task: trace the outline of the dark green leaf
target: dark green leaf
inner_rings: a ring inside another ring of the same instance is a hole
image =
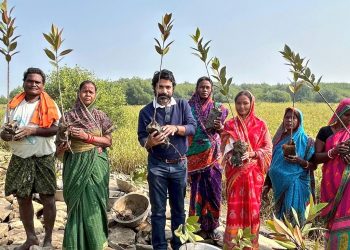
[[[6,58],[7,53],[2,49],[0,49],[0,53],[2,53]]]
[[[53,40],[52,40],[51,36],[48,35],[44,33],[43,34],[44,37],[51,46],[53,44]]]
[[[226,66],[225,66],[221,68],[220,73],[220,79],[224,79],[226,75]]]
[[[311,73],[311,70],[307,67],[305,70],[305,75],[306,77],[310,77]]]
[[[18,35],[14,37],[9,41],[12,42],[16,40],[16,39],[20,37],[20,35]]]
[[[15,56],[14,55],[19,53],[21,51],[16,51],[18,52],[13,52],[15,53],[11,54],[11,57]]]
[[[3,38],[3,42],[7,48],[8,45],[9,47],[9,40],[7,36],[4,36]]]
[[[229,87],[231,84],[233,79],[232,78],[232,77],[228,79],[227,84]]]
[[[172,16],[172,13],[168,13],[170,14],[165,14],[164,18],[164,22],[165,24],[169,24],[170,21]]]
[[[198,41],[200,37],[200,29],[197,27],[195,34],[196,40]]]
[[[155,48],[157,52],[161,55],[163,54],[163,51],[159,46],[155,45]]]
[[[174,41],[175,40],[172,41],[165,46],[165,48],[169,48],[169,47]]]
[[[13,42],[15,43],[10,44],[9,49],[10,52],[15,50],[17,46],[17,42]]]
[[[159,47],[161,47],[161,45],[159,41],[155,38],[154,39]]]
[[[158,22],[158,27],[161,33],[164,34],[164,30],[165,32],[163,25],[159,23]]]
[[[7,31],[7,35],[9,38],[13,35],[14,29],[12,26],[10,26]]]
[[[210,44],[211,40],[208,41],[208,43],[207,41],[203,47],[205,48]]]
[[[54,53],[48,49],[45,48],[44,50],[46,54],[49,58],[50,59],[54,61],[56,60]]]
[[[59,56],[63,56],[68,54],[74,50],[71,49],[67,49],[63,51],[59,54]]]
[[[162,40],[165,41],[166,41],[170,34],[169,32],[165,31],[165,32],[162,36]]]

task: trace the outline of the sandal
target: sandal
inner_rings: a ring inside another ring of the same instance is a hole
[[[214,229],[214,230],[208,232],[208,237],[214,241],[216,242],[222,240],[222,236],[220,232],[218,230]]]

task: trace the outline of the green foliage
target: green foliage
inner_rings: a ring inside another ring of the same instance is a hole
[[[303,84],[317,92],[323,100],[329,107],[336,116],[337,116],[338,120],[346,131],[350,134],[350,131],[340,118],[335,112],[333,108],[330,106],[329,102],[325,97],[320,91],[321,87],[320,86],[322,76],[316,80],[315,74],[313,74],[308,66],[308,61],[305,62],[305,59],[300,57],[299,53],[294,52],[285,44],[284,50],[280,52],[287,61],[291,68],[290,70],[293,75],[294,83],[297,84]],[[297,85],[295,85],[294,89],[290,89],[296,91]]]
[[[1,5],[1,11],[2,21],[0,24],[0,31],[2,34],[2,38],[0,38],[0,39],[4,45],[4,47],[0,48],[0,53],[2,53],[5,57],[6,61],[9,63],[14,55],[18,53],[20,52],[15,50],[17,47],[17,38],[21,36],[18,36],[20,35],[14,36],[14,32],[17,27],[15,25],[15,19],[11,15],[14,9],[14,7],[12,7],[9,12],[7,8],[7,3],[5,0]]]
[[[295,225],[284,216],[283,220],[278,219],[274,216],[272,220],[266,220],[266,226],[273,232],[272,236],[274,241],[280,245],[288,249],[297,249],[304,250],[308,249],[306,245],[305,238],[309,232],[317,230],[324,230],[326,229],[312,227],[313,221],[320,213],[320,212],[328,203],[324,203],[314,204],[312,196],[310,196],[310,203],[307,207],[304,215],[306,219],[305,223],[301,226],[297,213],[294,208],[292,208],[293,216],[295,223]]]
[[[54,67],[58,67],[58,63],[63,59],[63,57],[73,51],[72,49],[68,49],[64,50],[59,53],[59,50],[64,40],[62,39],[62,35],[63,29],[59,30],[59,28],[53,24],[51,26],[51,32],[46,34],[47,33],[43,33],[43,35],[45,39],[50,45],[50,49],[46,48],[44,50],[45,53],[50,60],[50,62]]]
[[[243,230],[240,228],[239,228],[236,236],[232,239],[232,243],[234,244],[234,250],[241,250],[245,248],[252,248],[252,241],[255,237],[255,235],[251,233],[251,231],[250,227],[248,227]]]
[[[159,40],[155,38],[154,39],[156,42],[155,48],[157,53],[161,55],[162,58],[168,52],[170,48],[170,45],[175,41],[172,41],[165,45],[165,43],[168,38],[170,34],[170,32],[173,26],[173,20],[171,20],[172,16],[172,13],[167,14],[167,12],[162,18],[162,23],[158,23],[158,27],[161,33],[161,42],[159,42]]]
[[[229,99],[241,90],[250,90],[255,96],[257,102],[271,102],[275,103],[291,101],[292,95],[289,89],[289,84],[283,84],[271,85],[264,83],[259,84],[251,84],[231,85],[229,91]],[[136,77],[131,78],[123,78],[116,81],[117,84],[122,86],[126,94],[126,102],[130,105],[144,105],[148,103],[153,99],[154,95],[150,79],[143,79]],[[335,103],[339,102],[343,98],[348,97],[348,93],[350,92],[350,83],[322,83],[320,85],[323,91],[325,97],[329,98],[330,102]],[[184,82],[186,83],[178,83],[175,88],[174,97],[179,98],[189,99],[195,91],[195,83]],[[309,88],[303,88],[302,91],[298,91],[295,96],[296,102],[301,102],[305,103],[310,102],[321,102],[320,96]],[[218,91],[214,91],[214,100],[223,103],[227,103],[227,97],[222,94]]]
[[[125,95],[121,86],[112,82],[107,81],[96,78],[90,71],[80,68],[77,66],[74,68],[64,67],[60,68],[59,73],[62,96],[63,109],[68,110],[72,108],[76,100],[80,83],[86,80],[92,80],[97,86],[97,98],[96,107],[106,113],[113,121],[118,126],[123,125],[125,117],[123,111],[123,106],[125,103]],[[45,86],[47,93],[57,101],[59,100],[60,96],[58,87],[56,83],[58,81],[56,72],[51,72],[48,76],[47,82]]]
[[[146,183],[147,181],[147,165],[138,165],[131,174],[131,180],[137,185],[142,185]]]
[[[5,96],[1,96],[0,99],[0,104],[7,104],[7,98]]]
[[[19,53],[19,51],[15,51],[17,47],[17,40],[19,36],[20,35],[14,36],[15,29],[17,28],[15,25],[15,19],[11,15],[14,9],[14,7],[11,8],[9,12],[8,11],[7,6],[7,2],[6,0],[1,3],[1,15],[2,19],[0,22],[0,31],[2,35],[0,39],[4,45],[5,46],[0,48],[0,54],[1,52],[4,56],[7,63],[7,85],[6,83],[7,89],[7,98],[9,98],[10,86],[10,62],[12,58],[15,54]],[[9,113],[8,106],[6,112],[7,117],[8,121],[10,119],[9,117]]]
[[[14,97],[16,95],[24,91],[22,86],[19,86],[17,87],[11,91],[9,95],[10,99]]]
[[[179,226],[174,232],[177,237],[179,237],[179,238],[182,243],[187,243],[185,242],[189,241],[193,243],[195,242],[205,240],[200,236],[194,233],[200,230],[200,225],[198,222],[199,217],[197,216],[191,216],[189,217],[188,217],[185,223],[180,225]]]
[[[126,78],[118,79],[117,83],[122,86],[123,90],[125,91],[126,99],[127,104],[132,105],[140,105],[148,103],[153,99],[154,95],[153,90],[151,86],[151,80],[147,79],[148,80],[144,80],[138,77],[134,77],[130,79]]]
[[[192,53],[194,55],[198,57],[204,64],[209,78],[210,78],[210,75],[208,69],[208,65],[210,64],[211,60],[212,59],[208,59],[208,55],[210,47],[209,45],[211,41],[207,41],[203,46],[204,40],[203,42],[203,37],[201,37],[201,33],[199,28],[197,28],[195,34],[190,36],[196,44],[196,48],[194,47],[192,47],[190,48],[196,52]]]
[[[265,101],[277,103],[287,102],[290,101],[290,96],[287,92],[279,90],[272,90],[264,93],[262,97]]]

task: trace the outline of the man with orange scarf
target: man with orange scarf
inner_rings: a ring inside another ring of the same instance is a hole
[[[21,250],[28,249],[34,245],[39,245],[39,241],[35,233],[33,220],[34,214],[32,200],[32,193],[39,193],[44,208],[43,210],[45,229],[45,236],[43,246],[51,246],[52,230],[54,225],[56,214],[54,195],[56,189],[55,160],[54,153],[56,149],[54,141],[55,135],[58,129],[58,121],[60,117],[60,112],[56,104],[44,90],[45,78],[43,71],[37,68],[29,68],[24,72],[23,85],[24,92],[17,95],[9,102],[9,116],[5,118],[5,123],[16,121],[18,128],[13,135],[8,131],[3,129],[0,134],[1,138],[5,141],[8,141],[13,153],[7,171],[5,185],[5,195],[14,194],[17,198],[19,206],[20,217],[26,231],[27,239],[24,244],[15,249]]]

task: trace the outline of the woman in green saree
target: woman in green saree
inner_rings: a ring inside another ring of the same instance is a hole
[[[70,150],[67,150],[68,145],[62,144],[58,146],[58,151],[66,149],[63,159],[63,192],[65,201],[67,205],[67,222],[64,235],[63,249],[99,250],[107,246],[108,242],[108,237],[107,216],[106,212],[108,199],[109,166],[106,148],[112,145],[112,138],[111,134],[114,129],[111,121],[106,114],[92,107],[96,97],[96,85],[91,81],[83,81],[80,86],[77,99],[75,105],[71,111],[65,113],[65,117],[67,124],[74,124],[68,128],[71,140]]]

